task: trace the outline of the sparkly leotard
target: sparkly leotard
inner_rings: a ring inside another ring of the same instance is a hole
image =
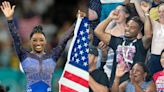
[[[51,53],[48,53],[41,56],[39,56],[35,54],[31,53],[23,48],[22,46],[21,48],[21,43],[19,35],[17,34],[17,30],[12,20],[10,20],[9,22],[8,20],[9,29],[13,39],[15,48],[18,56],[20,60],[26,76],[27,83],[26,92],[52,92],[51,90],[51,86],[52,74],[54,71],[56,64],[57,59],[59,58],[61,54],[64,49],[66,44],[70,37],[73,31],[74,30],[71,30],[67,31],[62,40],[61,39],[57,47],[52,50]]]

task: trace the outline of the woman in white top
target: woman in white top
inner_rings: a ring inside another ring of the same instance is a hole
[[[158,9],[159,19],[157,21],[151,20],[151,25],[153,25],[149,27],[152,27],[153,31],[153,35],[151,49],[151,56],[148,62],[148,67],[150,71],[150,72],[152,75],[163,68],[161,67],[160,62],[160,56],[161,52],[164,48],[164,3],[160,4]],[[145,22],[145,16],[149,16],[149,12],[150,4],[147,2],[143,1],[140,3],[141,2],[137,2],[137,0],[135,0],[135,3],[134,1],[136,8],[136,9],[139,15],[143,22],[144,20]],[[145,11],[142,11],[143,10]]]

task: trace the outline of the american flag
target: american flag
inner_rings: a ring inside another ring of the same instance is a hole
[[[88,20],[85,16],[84,18],[78,18],[77,21],[74,32],[74,36],[71,44],[70,47],[68,54],[67,62],[65,66],[64,72],[63,72],[62,76],[59,81],[60,92],[89,92],[89,87],[88,82],[89,78],[88,67],[88,56],[89,48],[88,50],[89,38],[89,29]]]

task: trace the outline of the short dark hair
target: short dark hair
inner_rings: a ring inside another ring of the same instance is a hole
[[[35,26],[33,29],[33,30],[30,35],[30,40],[35,33],[40,33],[44,35],[44,37],[46,37],[45,32],[44,34],[43,29],[41,25],[37,25],[39,26]]]
[[[135,16],[131,18],[130,17],[129,21],[132,20],[136,22],[139,26],[140,32],[143,28],[143,24],[144,25],[140,18],[137,16]]]

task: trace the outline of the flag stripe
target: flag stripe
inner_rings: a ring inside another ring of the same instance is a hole
[[[64,76],[64,77],[69,79],[80,84],[81,85],[85,87],[88,87],[88,81],[83,79],[84,78],[80,78],[80,77],[70,73],[67,71],[65,71]]]
[[[64,71],[61,78],[60,78],[59,82],[60,92],[89,92],[89,86],[88,82],[89,80],[88,65],[88,46],[89,42],[88,35],[89,32],[85,31],[89,29],[88,24],[88,20],[89,19],[85,18],[78,17],[76,24],[75,30],[74,32],[74,36],[71,45],[69,49],[67,60],[67,62],[65,66]],[[70,90],[72,91],[69,91]]]
[[[83,86],[79,85],[79,84],[68,79],[63,77],[59,82],[61,85],[64,85],[68,87],[78,91],[79,92],[89,92],[89,89]]]
[[[77,34],[79,30],[80,25],[82,20],[83,19],[79,17],[77,20],[76,27],[75,25],[74,35],[71,43],[70,46],[68,53],[67,61],[70,61],[70,59],[73,47],[75,43],[75,41],[78,35]],[[66,66],[68,63],[70,62],[66,62]],[[65,70],[65,69],[64,68],[64,70]]]
[[[61,87],[61,88],[60,92],[79,92],[66,86],[62,84]]]
[[[80,68],[74,66],[70,64],[69,64],[65,66],[65,70],[69,71],[70,73],[75,74],[80,77],[86,80],[90,80],[88,79],[90,78],[85,76],[89,76],[89,73],[80,69]]]

